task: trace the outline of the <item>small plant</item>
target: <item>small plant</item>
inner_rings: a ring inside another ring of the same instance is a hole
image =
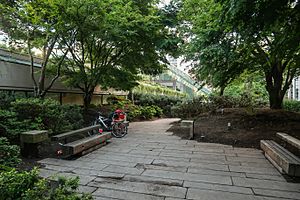
[[[142,117],[145,119],[152,119],[156,114],[156,109],[152,106],[143,106],[145,107],[141,107]]]
[[[163,113],[163,109],[158,106],[154,105],[152,105],[152,108],[154,108],[156,112],[155,117],[162,117]]]
[[[290,100],[285,100],[283,103],[283,108],[286,110],[296,112],[300,112],[300,101]]]
[[[132,121],[132,120],[140,118],[142,114],[142,112],[139,106],[133,106],[129,111],[128,116],[128,120]]]
[[[0,165],[6,166],[9,167],[15,167],[19,164],[21,160],[19,158],[20,154],[20,150],[19,146],[15,145],[10,145],[10,144],[7,138],[3,137],[0,137]]]
[[[14,169],[13,170],[1,172],[0,175],[0,187],[1,199],[22,200],[91,200],[92,196],[88,194],[79,194],[75,191],[78,187],[79,178],[68,179],[62,178],[58,178],[58,184],[56,187],[52,187],[48,180],[39,177],[37,168],[32,170],[27,172],[28,171],[19,172]]]

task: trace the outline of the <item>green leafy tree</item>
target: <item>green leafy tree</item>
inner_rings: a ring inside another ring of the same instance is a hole
[[[239,46],[239,38],[237,35],[224,31],[226,28],[226,24],[221,24],[220,19],[222,8],[219,4],[214,3],[214,0],[206,0],[202,1],[190,0],[184,1],[184,3],[180,15],[182,22],[181,28],[182,37],[184,37],[186,42],[182,47],[182,51],[188,60],[193,60],[192,65],[193,67],[191,71],[195,76],[205,84],[210,85],[215,88],[220,88],[220,94],[222,96],[227,85],[228,85],[243,72],[245,65],[242,60],[241,56],[238,52],[243,52],[246,50],[241,46]]]
[[[161,73],[162,65],[159,61],[163,59],[158,50],[156,42],[162,38],[160,31],[162,27],[159,17],[157,15],[157,9],[153,6],[153,1],[111,0],[107,1],[97,0],[76,0],[74,1],[66,1],[66,6],[63,15],[65,23],[71,28],[67,33],[69,36],[65,41],[71,56],[69,57],[65,71],[66,82],[72,86],[81,89],[84,93],[84,106],[86,107],[90,104],[95,87],[100,84],[102,88],[112,87],[116,89],[128,90],[137,85],[138,73],[153,74]]]
[[[188,23],[185,33],[190,33],[191,41],[187,47],[191,59],[197,61],[195,71],[202,74],[198,75],[213,83],[214,86],[219,86],[226,85],[227,80],[233,80],[245,71],[245,69],[252,72],[257,71],[263,73],[267,92],[269,96],[270,108],[275,109],[281,109],[283,98],[292,81],[293,77],[300,71],[300,63],[299,49],[300,39],[299,35],[300,25],[300,21],[299,2],[295,0],[287,1],[275,1],[273,0],[261,1],[217,0],[219,1],[207,0],[199,2],[195,0],[186,0],[184,3],[183,15]]]
[[[300,7],[299,2],[295,0],[287,1],[279,1],[269,0],[262,2],[263,1],[245,2],[241,3],[237,1],[219,1],[224,5],[222,15],[226,23],[230,24],[229,28],[233,31],[237,32],[243,40],[248,49],[251,49],[251,53],[246,56],[250,57],[251,56],[257,66],[257,69],[263,72],[265,76],[266,86],[269,96],[270,107],[274,109],[278,109],[282,108],[283,98],[293,79],[300,70],[300,39],[299,35],[300,27]]]
[[[36,0],[32,1],[26,0],[21,0],[17,1],[5,1],[0,3],[0,28],[7,33],[10,39],[10,45],[14,45],[18,44],[27,49],[31,62],[31,76],[33,83],[35,97],[44,97],[48,91],[59,77],[60,75],[60,70],[67,53],[61,45],[62,37],[64,33],[63,22],[58,14],[60,8],[59,4],[59,0]],[[33,49],[38,49],[41,53],[41,60],[34,58]],[[51,76],[48,70],[50,68],[55,68],[56,73]],[[35,67],[35,63],[39,63],[41,67]],[[46,82],[46,77],[51,78],[50,81]]]

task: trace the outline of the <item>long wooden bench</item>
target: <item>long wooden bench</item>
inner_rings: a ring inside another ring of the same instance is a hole
[[[89,136],[88,132],[93,131],[98,131],[101,126],[99,125],[96,125],[92,126],[68,132],[53,136],[52,140],[56,141],[60,142],[59,141],[63,142],[63,144],[61,144],[63,157],[67,157],[73,155],[79,154],[83,155],[98,148],[105,145],[110,138],[112,137],[110,132],[104,132],[101,134],[97,134]]]
[[[260,144],[261,148],[265,153],[266,158],[282,173],[285,173],[291,176],[300,176],[300,159],[296,156],[275,142],[271,140],[261,140]]]

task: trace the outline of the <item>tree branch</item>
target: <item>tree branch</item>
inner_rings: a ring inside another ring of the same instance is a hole
[[[55,81],[59,78],[62,64],[63,64],[63,60],[64,61],[66,56],[68,52],[68,50],[67,50],[62,57],[59,62],[57,68],[57,72],[55,77],[53,78],[48,86],[44,91],[46,93],[53,85]]]
[[[37,83],[35,78],[34,75],[34,60],[31,49],[31,45],[29,35],[28,37],[27,45],[28,47],[28,52],[30,57],[31,65],[31,78],[34,84],[35,89],[37,87]]]

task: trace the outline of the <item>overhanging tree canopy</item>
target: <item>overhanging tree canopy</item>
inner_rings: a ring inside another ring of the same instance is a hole
[[[198,62],[195,68],[196,72],[200,73],[200,77],[205,78],[209,81],[214,80],[214,85],[220,86],[229,82],[227,81],[238,76],[246,69],[249,71],[261,71],[265,76],[266,88],[268,92],[269,96],[270,107],[276,109],[281,108],[284,95],[289,87],[294,76],[299,72],[300,68],[299,46],[300,42],[299,32],[300,30],[300,8],[299,1],[291,0],[275,1],[277,0],[258,1],[220,0],[216,1],[212,0],[199,1],[195,0],[185,0],[182,14],[188,23],[188,28],[186,32],[190,34],[191,41],[187,46],[190,58]]]
[[[26,0],[21,0],[17,1],[7,1],[0,4],[0,28],[7,33],[11,41],[17,43],[21,43],[22,47],[26,47],[31,60],[31,76],[33,83],[35,97],[44,97],[47,92],[58,78],[60,74],[60,69],[64,59],[66,57],[67,51],[61,44],[64,33],[62,30],[63,22],[58,14],[59,8],[59,0],[36,0],[32,1]],[[42,56],[41,54],[42,61],[40,69],[34,68],[34,61],[32,49],[40,49]],[[48,69],[54,66],[56,72],[54,76],[52,74],[49,84],[46,83],[46,77],[49,77]]]
[[[128,0],[111,0],[107,1],[99,0],[75,0],[73,1],[65,1],[62,14],[67,27],[71,27],[68,32],[68,36],[64,40],[65,44],[68,48],[70,55],[65,70],[65,76],[67,83],[81,89],[84,93],[84,105],[87,107],[90,103],[95,87],[100,84],[103,88],[112,87],[118,89],[128,90],[135,86],[139,73],[152,74],[156,74],[161,72],[163,68],[161,63],[163,56],[159,53],[157,43],[162,37],[161,31],[163,27],[157,14],[157,8],[153,5],[153,1],[143,2]]]

